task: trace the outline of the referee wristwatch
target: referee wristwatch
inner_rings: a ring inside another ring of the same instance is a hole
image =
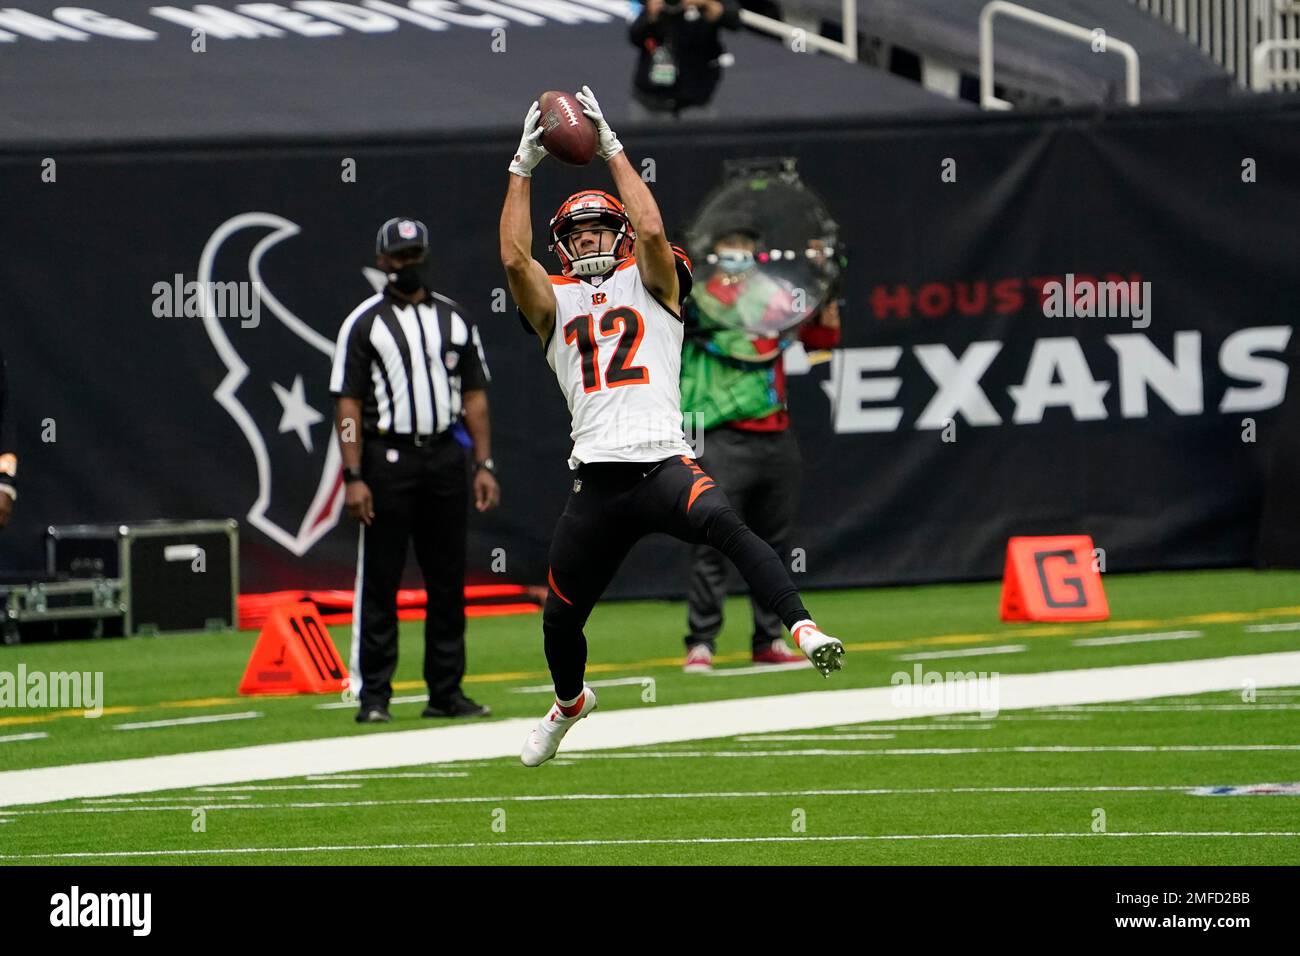
[[[343,477],[345,484],[356,482],[363,480],[360,469],[353,469],[343,468]]]
[[[496,476],[496,468],[493,458],[489,457],[481,461],[475,463],[475,475],[481,470],[486,470],[490,475]]]

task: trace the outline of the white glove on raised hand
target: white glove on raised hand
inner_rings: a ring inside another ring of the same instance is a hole
[[[516,153],[509,167],[510,173],[523,177],[531,177],[533,169],[547,153],[540,141],[543,131],[540,125],[541,111],[538,101],[534,101],[530,107],[525,119],[522,137]]]
[[[577,99],[583,107],[584,114],[590,118],[595,126],[599,137],[597,151],[601,158],[607,161],[623,149],[622,145],[604,117],[597,100],[589,86],[584,85],[581,91],[576,94]]]

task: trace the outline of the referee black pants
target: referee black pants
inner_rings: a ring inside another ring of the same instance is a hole
[[[373,495],[375,516],[370,526],[362,525],[359,544],[351,668],[353,675],[360,675],[361,685],[357,692],[360,706],[388,705],[398,658],[398,622],[396,602],[411,542],[427,589],[424,672],[431,704],[443,704],[458,694],[465,667],[465,632],[464,588],[467,539],[468,482],[465,451],[449,431],[421,446],[379,437],[364,437],[362,445],[362,474]]]
[[[759,602],[776,614],[788,629],[809,615],[783,563],[771,547],[743,523],[713,479],[694,460],[676,456],[659,462],[582,464],[577,471],[572,493],[556,526],[549,553],[548,593],[543,612],[544,649],[558,699],[571,701],[582,692],[587,650],[584,628],[591,611],[632,546],[648,533],[666,533],[686,542],[710,544],[734,563]]]

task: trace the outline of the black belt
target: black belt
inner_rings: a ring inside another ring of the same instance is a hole
[[[389,433],[385,434],[377,433],[363,434],[363,440],[377,441],[416,447],[423,447],[452,437],[450,428],[437,433],[426,434]]]

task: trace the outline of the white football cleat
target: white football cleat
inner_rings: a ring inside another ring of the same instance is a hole
[[[822,632],[811,620],[798,622],[791,631],[793,639],[823,677],[829,677],[833,671],[841,669],[843,665],[842,659],[845,651],[841,641]]]
[[[582,705],[578,713],[571,717],[565,717],[560,710],[558,702],[554,703],[546,716],[536,726],[526,739],[521,755],[521,761],[525,766],[535,767],[554,757],[564,736],[573,725],[596,709],[597,705],[596,696],[590,687],[584,685]]]

